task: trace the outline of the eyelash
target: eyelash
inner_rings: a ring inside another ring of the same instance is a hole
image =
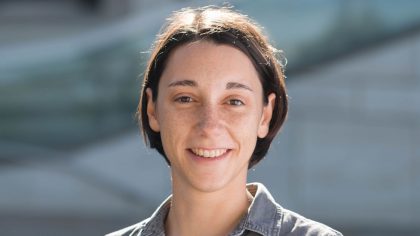
[[[175,99],[175,103],[176,102],[183,104],[189,103],[193,102],[193,99],[191,97],[187,96],[180,96]],[[243,100],[238,99],[229,99],[227,102],[228,105],[235,106],[242,106],[246,104],[242,101]]]
[[[241,106],[245,105],[244,102],[238,99],[231,99],[226,102],[230,105],[235,106]]]
[[[193,101],[193,99],[191,97],[187,96],[179,96],[181,97],[177,97],[175,100],[175,101],[183,104],[184,103],[189,103]],[[189,101],[186,101],[187,100]]]

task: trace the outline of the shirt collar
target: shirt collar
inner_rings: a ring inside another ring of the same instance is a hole
[[[260,183],[251,183],[247,185],[247,189],[251,194],[254,197],[246,215],[242,219],[234,231],[229,235],[231,236],[242,235],[245,230],[247,230],[255,232],[265,236],[274,235],[278,235],[277,229],[279,229],[278,224],[280,224],[282,216],[281,209],[275,202],[275,201],[264,185]],[[165,220],[170,208],[171,202],[171,196],[164,201],[152,215],[142,231],[142,235],[156,235],[165,236],[164,232],[165,226],[164,227]]]
[[[277,225],[281,223],[282,215],[281,207],[277,205],[274,199],[264,185],[260,183],[251,183],[246,185],[248,190],[254,197],[253,200],[249,208],[248,207],[248,212],[242,219],[235,230],[229,235],[231,236],[242,235],[245,230],[247,230],[255,232],[265,236],[277,235],[279,234],[278,229],[281,228]]]
[[[164,230],[165,232],[165,221],[170,208],[172,195],[171,197],[170,195],[157,209],[152,215],[149,219],[141,233],[141,235],[156,235],[163,236],[165,235]]]

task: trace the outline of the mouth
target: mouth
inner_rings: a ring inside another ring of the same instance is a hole
[[[231,149],[209,149],[195,148],[191,148],[193,149],[189,149],[193,154],[199,157],[211,159],[213,158],[217,158],[222,156],[230,150]]]

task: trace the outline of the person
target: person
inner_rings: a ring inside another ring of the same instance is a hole
[[[285,121],[288,109],[288,103],[285,83],[284,68],[279,59],[278,52],[269,42],[259,26],[248,17],[229,8],[209,6],[194,9],[186,8],[173,13],[155,41],[145,73],[138,109],[138,115],[145,141],[162,155],[170,167],[172,180],[172,195],[161,204],[151,217],[141,222],[110,234],[108,236],[127,235],[189,236],[252,235],[342,235],[339,232],[323,224],[313,221],[280,206],[273,198],[262,183],[247,184],[247,172],[265,156],[273,139]]]

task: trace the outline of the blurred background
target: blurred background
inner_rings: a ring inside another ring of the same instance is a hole
[[[0,235],[101,235],[135,223],[150,215],[158,205],[170,192],[169,168],[157,153],[145,147],[134,118],[143,69],[147,59],[150,46],[161,25],[170,12],[186,6],[219,5],[223,1],[149,0],[0,0]],[[283,206],[338,229],[346,235],[420,235],[420,0],[304,0],[260,1],[229,1],[236,9],[252,17],[263,26],[277,48],[283,49],[288,60],[286,73],[290,99],[290,116],[281,133],[274,141],[266,159],[250,172],[249,181],[263,182]]]

